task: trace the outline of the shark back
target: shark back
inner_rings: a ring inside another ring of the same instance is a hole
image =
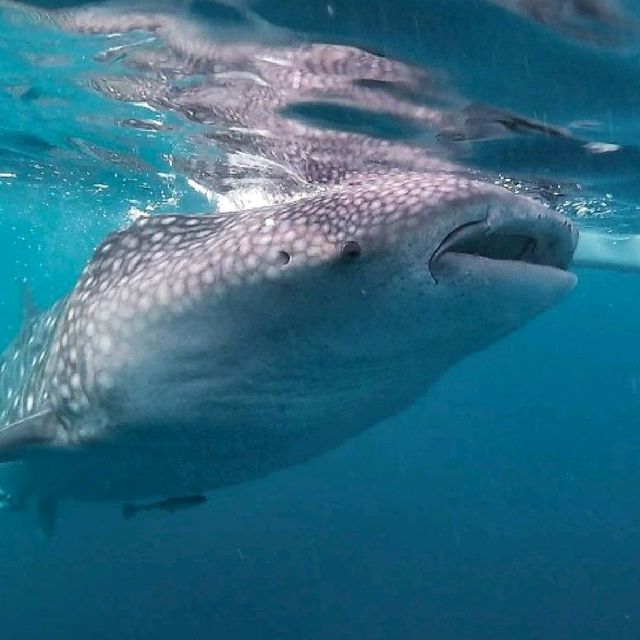
[[[46,410],[48,401],[48,388],[46,368],[61,310],[64,302],[60,301],[44,313],[40,314],[26,313],[20,333],[0,357],[0,429]]]

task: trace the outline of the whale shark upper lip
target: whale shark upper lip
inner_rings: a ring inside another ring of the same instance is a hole
[[[537,205],[529,207],[510,209],[501,207],[489,212],[482,218],[463,222],[452,230],[442,241],[432,255],[429,261],[430,269],[443,254],[464,254],[490,260],[537,265],[564,270],[569,268],[577,243],[577,229],[568,219],[550,209]]]

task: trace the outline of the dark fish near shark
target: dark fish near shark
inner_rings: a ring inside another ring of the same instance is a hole
[[[413,403],[453,364],[525,324],[572,289],[576,278],[567,271],[577,240],[577,230],[567,219],[541,204],[490,185],[446,173],[385,175],[290,203],[212,216],[150,216],[107,238],[96,251],[70,295],[43,314],[29,320],[0,362],[0,457],[16,468],[9,494],[22,501],[35,497],[43,513],[55,513],[53,506],[59,498],[126,501],[201,494],[226,485],[248,481],[319,455]]]
[[[174,498],[170,498],[148,504],[138,505],[127,503],[122,506],[122,514],[125,519],[129,519],[136,516],[139,512],[159,510],[170,513],[193,508],[204,504],[207,500],[206,496],[198,495],[189,496]]]

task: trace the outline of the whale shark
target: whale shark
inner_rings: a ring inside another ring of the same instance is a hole
[[[542,202],[499,186],[499,178],[456,163],[457,146],[467,141],[522,135],[568,138],[568,131],[490,106],[465,103],[443,88],[441,74],[348,45],[286,42],[271,44],[209,38],[182,18],[163,11],[120,12],[108,7],[38,13],[44,22],[76,33],[149,32],[148,41],[118,40],[95,58],[116,73],[92,78],[91,87],[112,100],[144,105],[158,114],[179,114],[196,144],[193,153],[172,152],[171,166],[216,200],[216,211],[195,215],[143,215],[99,244],[71,292],[42,314],[28,307],[20,333],[0,358],[0,471],[7,471],[1,503],[13,509],[35,508],[44,533],[52,533],[60,500],[124,502],[127,513],[198,505],[215,489],[249,481],[315,458],[412,405],[454,364],[515,331],[559,301],[576,285],[570,269],[578,237],[577,226]],[[260,206],[246,207],[245,192],[257,187]],[[332,113],[350,113],[353,126],[345,128]]]
[[[39,315],[28,314],[24,326],[0,360],[0,458],[12,470],[12,485],[5,494],[16,506],[36,502],[45,519],[53,516],[58,499],[128,501],[201,495],[223,486],[246,482],[318,456],[414,403],[451,365],[504,337],[559,301],[572,289],[577,278],[568,270],[577,242],[577,228],[567,218],[538,202],[490,184],[443,172],[430,174],[392,173],[286,203],[233,212],[197,215],[150,215],[107,237],[96,250],[69,295]]]

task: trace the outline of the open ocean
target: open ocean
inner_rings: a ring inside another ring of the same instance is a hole
[[[214,490],[205,505],[176,513],[153,511],[122,520],[119,503],[65,502],[52,539],[42,539],[33,515],[0,511],[0,640],[638,640],[640,629],[640,273],[577,267],[578,285],[569,296],[518,331],[453,366],[413,407],[317,458],[249,483]],[[414,165],[426,157],[463,167],[478,178],[533,197],[570,217],[583,230],[626,236],[640,233],[640,1],[628,0],[261,0],[69,3],[0,3],[0,343],[7,346],[20,328],[23,283],[42,309],[67,293],[103,237],[146,214],[213,212],[296,198],[317,188],[275,143],[324,131],[353,133],[360,140],[389,141],[385,166]],[[364,66],[328,65],[292,78],[273,71],[290,52],[322,44],[321,57],[363,51]],[[209,82],[219,83],[208,97],[191,90]],[[357,155],[366,167],[381,161],[377,153]]]

